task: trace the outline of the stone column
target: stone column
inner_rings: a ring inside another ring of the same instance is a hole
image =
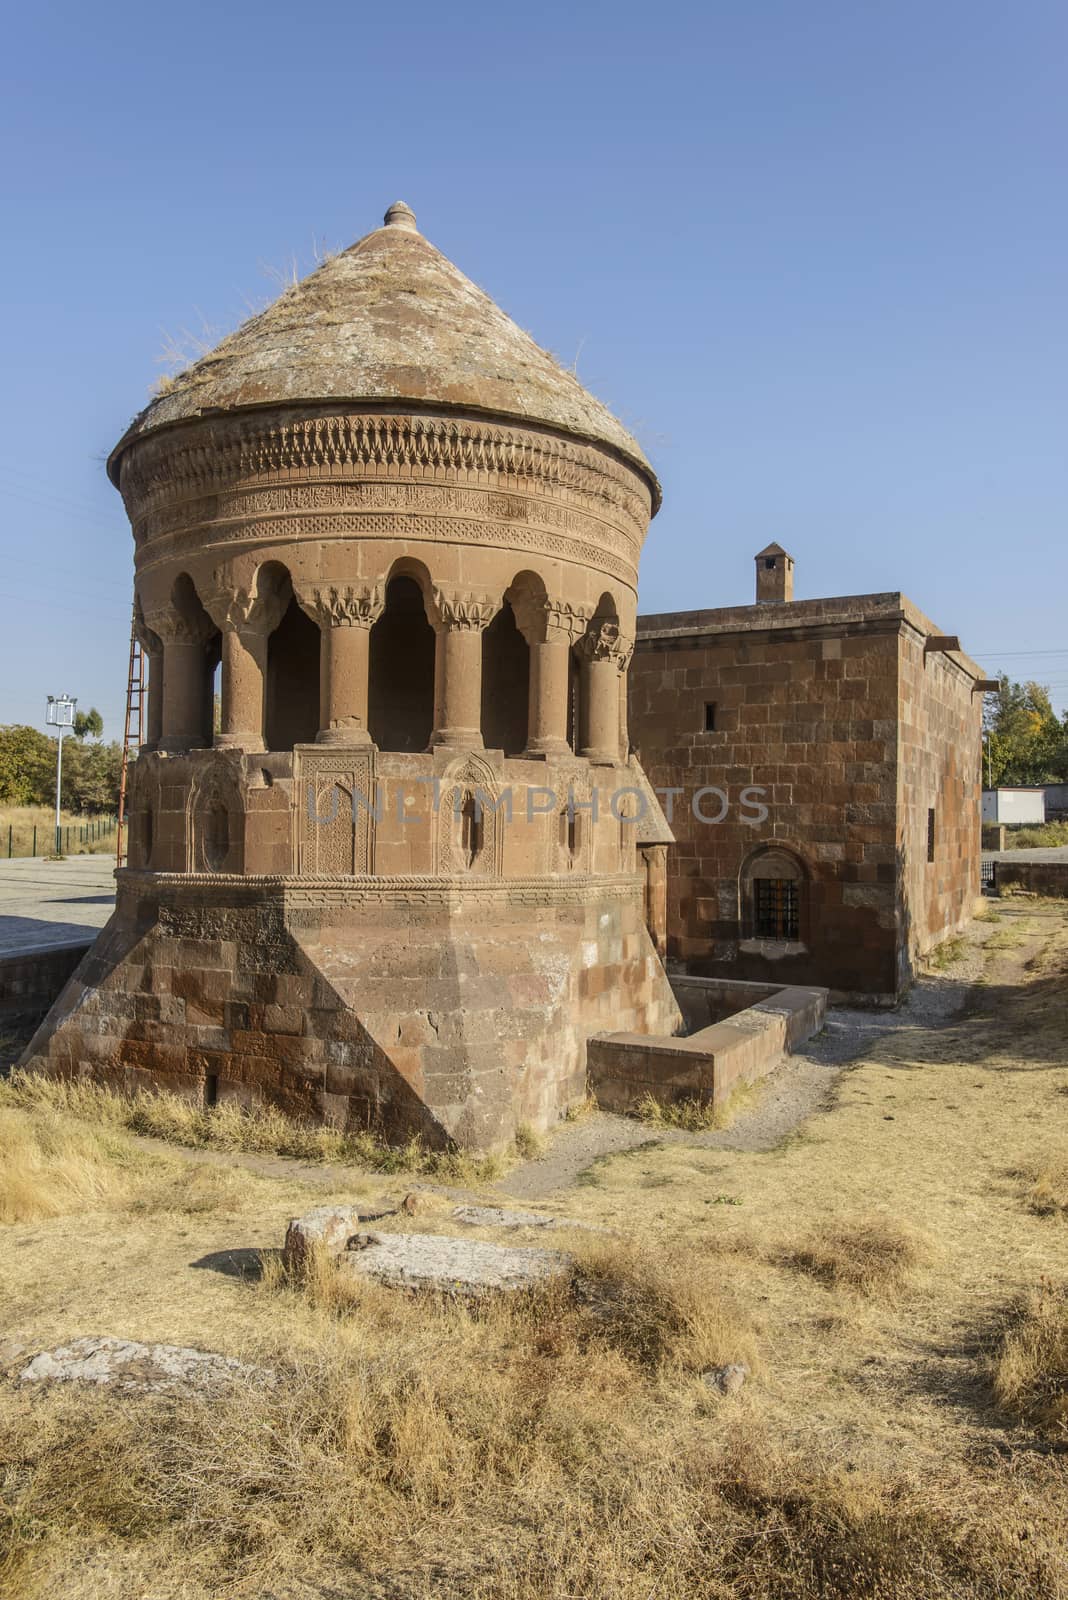
[[[206,737],[203,725],[203,701],[206,642],[202,628],[184,618],[176,610],[154,614],[148,620],[151,630],[162,640],[163,684],[158,749],[168,752],[181,752],[202,746]]]
[[[147,627],[142,619],[138,621],[136,630],[144,661],[148,663],[148,679],[146,715],[142,727],[142,749],[153,750],[158,748],[162,733],[163,685],[163,654],[161,640]]]
[[[230,626],[222,629],[222,685],[220,730],[214,742],[221,747],[260,751],[264,750],[264,696],[267,636],[253,627]]]
[[[321,704],[319,743],[338,745],[366,745],[371,743],[368,720],[370,630],[384,610],[384,591],[380,584],[319,585],[297,596],[300,605],[319,624],[321,640],[320,672]]]
[[[434,592],[434,623],[437,633],[435,675],[435,725],[431,740],[432,747],[482,748],[481,719],[482,680],[482,634],[498,607],[488,595],[436,588]]]
[[[542,598],[517,603],[517,622],[530,647],[530,668],[527,755],[547,756],[570,753],[568,736],[569,691],[571,649],[584,633],[591,613],[589,608],[576,607],[562,601]]]
[[[629,642],[621,639],[615,620],[595,621],[579,645],[582,668],[581,697],[581,755],[597,764],[612,764],[620,759],[620,677],[629,659]]]
[[[266,663],[269,634],[279,622],[287,597],[279,595],[260,595],[239,587],[229,587],[232,580],[227,568],[216,570],[217,589],[203,603],[222,635],[220,729],[214,740],[217,747],[259,751],[265,750],[264,727]]]
[[[625,641],[619,664],[618,696],[619,700],[619,740],[620,758],[625,762],[629,759],[630,751],[628,709],[628,670],[634,647],[634,640]]]

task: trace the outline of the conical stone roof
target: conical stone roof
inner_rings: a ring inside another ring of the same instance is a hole
[[[398,202],[386,213],[385,224],[324,263],[175,378],[135,420],[111,456],[108,469],[117,477],[118,458],[132,442],[162,427],[208,414],[265,406],[337,401],[365,401],[451,407],[546,425],[614,448],[642,470],[659,501],[657,480],[639,445],[615,417],[419,232],[409,207]]]

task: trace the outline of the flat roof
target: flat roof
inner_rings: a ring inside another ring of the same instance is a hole
[[[943,631],[901,592],[888,592],[807,600],[765,602],[732,607],[638,615],[637,622],[638,643],[800,629],[828,629],[903,622],[925,637],[943,637]],[[984,671],[962,650],[948,654],[972,678],[986,677]]]

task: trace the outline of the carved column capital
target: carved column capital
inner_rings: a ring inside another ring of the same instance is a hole
[[[144,620],[146,626],[164,645],[179,644],[204,644],[211,635],[201,619],[189,619],[175,608],[166,608],[147,614]]]
[[[433,591],[433,620],[437,628],[452,631],[483,631],[499,609],[499,604],[486,594],[457,588],[449,589],[435,587]]]
[[[385,604],[384,587],[379,583],[325,584],[302,587],[297,596],[299,605],[321,626],[371,628],[381,615]]]
[[[610,620],[597,623],[589,629],[580,642],[578,648],[583,658],[591,662],[612,661],[621,672],[625,670],[633,651],[634,641],[621,634],[617,622]]]
[[[149,624],[138,606],[134,622],[134,632],[142,651],[149,656],[156,654],[162,647],[162,639]]]
[[[562,600],[548,598],[543,603],[545,635],[547,640],[566,640],[568,644],[573,646],[584,636],[592,613],[592,607],[577,606]]]
[[[288,580],[281,586],[259,586],[259,574],[253,585],[247,586],[235,582],[231,567],[225,564],[213,570],[211,590],[204,596],[202,603],[217,627],[224,632],[230,629],[243,633],[255,633],[265,637],[277,627],[289,602],[291,590]]]
[[[231,629],[243,630],[253,625],[257,608],[257,599],[247,588],[230,589],[219,587],[201,597],[204,608],[220,631]]]

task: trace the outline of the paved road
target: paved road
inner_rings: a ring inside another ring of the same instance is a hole
[[[91,938],[110,916],[115,898],[113,854],[107,853],[50,861],[40,858],[0,860],[0,954]]]
[[[1008,850],[1003,852],[982,852],[984,860],[1015,862],[1062,862],[1068,864],[1068,846],[1046,848]]]

